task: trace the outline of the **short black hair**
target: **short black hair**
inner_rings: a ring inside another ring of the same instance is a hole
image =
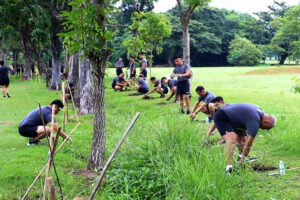
[[[62,101],[57,99],[57,100],[52,101],[50,104],[51,105],[55,104],[56,105],[60,108],[63,108],[64,106]]]
[[[4,61],[2,60],[0,60],[0,65],[4,65]]]
[[[211,99],[211,103],[222,102],[224,101],[222,97],[220,96],[215,97],[212,101]]]
[[[162,82],[164,79],[168,79],[166,77],[162,77],[161,80]]]
[[[196,88],[196,92],[202,92],[205,88],[203,86],[199,86]]]
[[[144,55],[144,52],[140,52],[139,55]]]
[[[150,80],[153,81],[157,79],[155,77],[151,77]]]
[[[135,56],[132,55],[129,57],[135,59]]]
[[[179,58],[183,59],[183,56],[180,54],[178,54],[174,56],[174,60]]]
[[[144,75],[142,74],[139,75],[140,78],[144,78]]]

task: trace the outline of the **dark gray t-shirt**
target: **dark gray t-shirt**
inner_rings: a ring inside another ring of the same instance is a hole
[[[146,81],[144,80],[139,80],[140,89],[141,88],[143,88],[149,90],[149,87]]]
[[[11,69],[8,67],[4,66],[0,66],[0,76],[3,77],[8,77],[8,73]]]
[[[141,68],[143,65],[144,62],[145,64],[145,70],[147,66],[147,61],[144,57],[141,61]]]
[[[121,68],[124,67],[124,63],[122,62],[116,62],[116,64],[115,64],[117,68]]]
[[[37,108],[29,113],[23,120],[20,124],[19,127],[26,127],[39,126],[43,125],[42,119],[40,115],[40,111],[39,108]],[[50,107],[48,106],[46,106],[41,108],[43,115],[44,123],[46,124],[50,122],[51,122],[52,111]]]
[[[177,86],[177,80],[173,79],[169,79],[168,81],[168,85],[170,89],[171,89],[176,86]]]
[[[198,98],[198,102],[201,102],[202,101],[207,104],[211,102],[215,97],[211,92],[207,91],[206,95],[204,97],[200,96]]]
[[[180,74],[185,74],[187,70],[190,70],[190,68],[187,64],[183,64],[180,66],[176,66],[173,71],[173,73],[177,75]],[[183,77],[177,77],[178,82],[181,82],[186,81],[190,78],[185,76]]]
[[[133,61],[130,65],[130,73],[132,74],[133,71],[136,67],[136,62]]]
[[[155,84],[154,83],[154,87],[159,87],[157,86],[161,84],[161,88],[166,89],[167,89],[166,85],[165,84],[160,81],[162,80],[157,80]]]
[[[219,109],[223,110],[233,128],[238,129],[247,130],[248,134],[254,137],[255,137],[259,129],[262,118],[264,113],[263,112],[259,107],[259,106],[253,104],[249,104],[243,103],[245,104],[230,104]]]

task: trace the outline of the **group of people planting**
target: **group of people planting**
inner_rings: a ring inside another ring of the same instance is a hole
[[[202,86],[196,87],[196,92],[199,96],[192,109],[190,109],[191,87],[191,81],[192,73],[190,67],[184,63],[182,56],[176,56],[174,59],[176,65],[170,78],[162,77],[160,80],[155,77],[151,77],[150,80],[154,86],[150,91],[147,81],[147,62],[142,53],[139,56],[141,60],[140,73],[136,82],[135,87],[138,93],[146,97],[156,91],[160,96],[162,98],[171,91],[170,95],[165,99],[168,101],[175,95],[175,102],[180,101],[180,109],[179,113],[188,115],[193,120],[199,112],[206,114],[208,123],[213,122],[206,134],[207,138],[217,127],[217,129],[221,136],[220,143],[225,143],[225,149],[227,157],[227,161],[225,170],[227,175],[231,175],[233,168],[233,159],[235,146],[237,146],[239,151],[238,159],[237,159],[239,166],[244,162],[249,162],[257,160],[257,159],[249,157],[249,153],[256,136],[259,129],[272,129],[276,124],[276,117],[272,115],[263,112],[259,106],[248,103],[226,104],[221,96],[215,96],[212,92],[208,91]],[[127,88],[132,86],[135,81],[137,66],[134,57],[130,56],[130,78],[128,81],[124,79],[124,74],[122,68],[125,66],[120,58],[116,64],[117,76],[113,81],[112,88],[116,91],[126,90]]]

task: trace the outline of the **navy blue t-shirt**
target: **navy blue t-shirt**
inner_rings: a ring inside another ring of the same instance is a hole
[[[144,62],[145,64],[145,70],[147,66],[147,61],[144,57],[141,61],[141,68],[143,65]]]
[[[112,85],[113,89],[115,87],[117,83],[120,83],[124,81],[124,79],[117,76],[113,81]]]
[[[124,64],[123,62],[116,62],[116,64],[115,64],[117,68],[121,68],[125,65]]]
[[[243,103],[245,104],[232,104],[225,106],[224,106],[219,110],[223,110],[229,121],[231,125],[234,129],[238,129],[247,130],[248,134],[254,137],[255,137],[259,129],[262,118],[264,113],[263,112],[259,107],[259,106],[253,104],[249,104]]]
[[[23,120],[20,124],[19,127],[26,127],[39,126],[43,125],[41,115],[40,117],[40,112],[39,108],[37,108],[29,113]],[[51,108],[48,106],[46,106],[41,108],[43,115],[44,123],[46,124],[50,122],[51,122],[52,112]]]
[[[144,80],[139,80],[140,89],[141,88],[148,90],[149,90],[149,88],[148,83]]]
[[[159,87],[157,86],[161,84],[161,88],[166,89],[167,89],[166,85],[165,84],[160,81],[162,80],[157,80],[155,84],[154,83],[154,87]]]
[[[130,73],[132,74],[133,71],[136,67],[136,62],[133,61],[130,65]]]
[[[177,86],[177,83],[178,81],[174,79],[169,79],[168,81],[168,85],[170,89],[171,89],[176,86]]]
[[[3,66],[1,67],[0,68],[0,76],[3,77],[8,77],[8,71],[12,70],[8,67],[4,66]]]
[[[176,66],[173,71],[173,73],[177,75],[180,74],[185,74],[187,70],[190,70],[190,68],[187,64],[183,64],[180,66]],[[181,82],[186,81],[190,78],[185,76],[183,77],[177,77],[178,82]]]
[[[204,97],[200,96],[198,98],[198,102],[201,102],[202,101],[207,104],[211,102],[215,97],[211,92],[207,91],[206,95]]]

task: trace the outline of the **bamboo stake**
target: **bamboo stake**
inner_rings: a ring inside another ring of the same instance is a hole
[[[66,109],[65,105],[66,107],[65,94],[65,84],[66,83],[62,82],[62,98],[64,107],[64,111],[63,116],[64,114],[63,121],[63,131],[65,131],[66,123]]]
[[[112,161],[116,155],[122,144],[133,126],[138,118],[140,114],[140,112],[137,112],[134,118],[123,135],[113,152],[106,163],[100,175],[98,180],[93,189],[92,192],[89,197],[88,200],[92,200],[93,199],[96,192],[103,179],[106,172]]]
[[[32,184],[31,184],[22,198],[22,200],[24,200],[31,190],[38,179],[41,175],[44,170],[46,169],[47,165],[46,163],[34,180]],[[68,135],[66,139],[62,142],[53,155],[53,157],[58,153],[64,144],[70,137],[73,134],[80,124],[80,122],[77,123],[77,124],[71,131]]]

